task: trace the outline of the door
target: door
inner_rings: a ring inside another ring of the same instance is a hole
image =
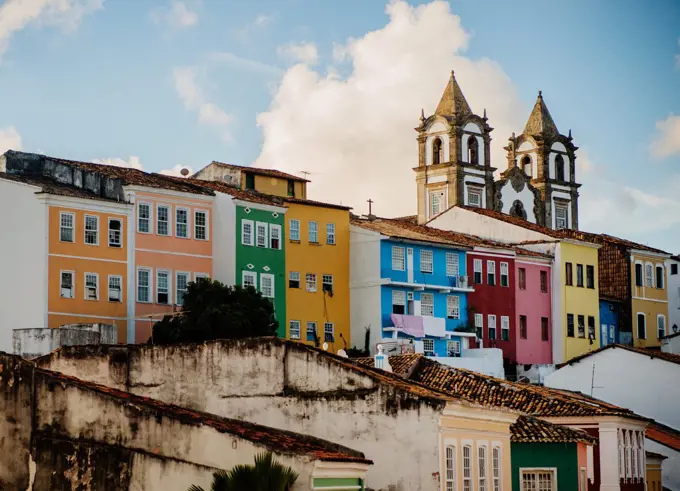
[[[609,336],[609,326],[606,324],[601,324],[601,346],[605,346],[611,343]]]
[[[413,261],[414,263],[413,252],[413,248],[407,248],[407,280],[409,283],[413,283],[414,279],[414,272],[413,268],[414,266]]]

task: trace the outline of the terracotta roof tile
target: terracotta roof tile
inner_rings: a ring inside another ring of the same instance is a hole
[[[99,200],[109,202],[120,202],[117,200],[108,198],[91,192],[85,189],[78,188],[70,185],[59,183],[46,177],[40,177],[28,176],[17,174],[0,173],[0,179],[3,179],[27,184],[41,188],[41,193],[68,197]]]
[[[482,215],[499,220],[547,235],[551,237],[555,237],[553,230],[530,222],[519,217],[511,216],[498,211],[475,207],[460,205],[455,205],[450,208],[460,208]],[[430,222],[437,218],[433,217]]]
[[[598,439],[583,431],[570,428],[569,427],[550,423],[546,421],[528,416],[520,416],[516,422],[511,427],[511,441],[518,443],[579,443],[596,444]]]
[[[236,199],[244,201],[282,207],[286,207],[283,199],[277,196],[262,193],[252,190],[243,189],[218,181],[214,181],[189,178],[173,178],[179,180],[188,182],[196,186],[201,186],[214,191],[230,195]]]
[[[232,164],[228,164],[216,161],[212,161],[211,165],[215,165],[232,169],[244,171],[257,175],[287,179],[303,182],[310,182],[309,180],[287,173],[274,169],[259,168],[247,166],[243,166]]]
[[[663,445],[676,451],[680,451],[680,431],[659,423],[653,423],[648,425],[645,432],[645,436],[651,440]]]
[[[615,349],[621,349],[654,359],[656,358],[668,362],[680,365],[680,355],[669,353],[654,349],[638,348],[630,346],[618,344],[611,344],[583,354],[573,358],[561,365],[562,366],[578,362],[581,360],[606,350]]]
[[[351,210],[352,208],[348,206],[330,203],[323,202],[307,199],[292,197],[284,197],[283,200],[290,203],[298,203],[296,204],[315,206],[329,208],[333,208],[341,210]]]

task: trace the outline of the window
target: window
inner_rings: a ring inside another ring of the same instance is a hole
[[[579,491],[587,491],[587,472],[586,468],[581,467],[580,469],[579,478]]]
[[[207,211],[194,211],[194,238],[198,240],[207,240],[208,236],[207,223]]]
[[[447,343],[447,356],[450,357],[459,357],[461,353],[461,345],[460,341],[454,340],[448,340]]]
[[[568,209],[566,204],[555,204],[555,227],[557,230],[564,229],[568,228]]]
[[[540,286],[541,292],[547,293],[548,289],[548,284],[547,271],[540,271]]]
[[[526,269],[524,268],[519,268],[518,273],[518,277],[519,289],[522,290],[526,290]]]
[[[335,236],[335,224],[331,223],[327,223],[329,224],[326,224],[326,244],[331,245],[335,245],[336,241]]]
[[[270,274],[262,273],[260,276],[260,291],[263,297],[268,298],[275,298],[274,274]]]
[[[460,319],[460,300],[459,296],[453,295],[449,295],[447,298],[447,317],[450,319]]]
[[[392,249],[392,270],[405,271],[405,252],[403,247],[399,247],[393,246]]]
[[[307,273],[306,276],[306,291],[309,292],[316,292],[317,290],[317,283],[316,274],[312,273]]]
[[[573,284],[572,267],[572,263],[568,262],[565,265],[565,275],[566,285],[568,286],[572,286]]]
[[[637,333],[638,339],[646,339],[646,317],[644,313],[638,313],[637,316]]]
[[[249,271],[242,271],[242,287],[245,288],[251,287],[257,290],[257,273]]]
[[[501,273],[500,281],[500,285],[503,287],[508,287],[509,285],[509,276],[508,263],[506,262],[501,262],[500,265],[500,275]]]
[[[272,224],[270,227],[270,249],[281,249],[281,226]]]
[[[122,302],[122,276],[116,275],[110,275],[108,278],[108,302]]]
[[[487,260],[487,283],[492,286],[496,285],[495,284],[495,268],[496,262],[492,260]]]
[[[241,220],[241,241],[242,245],[250,246],[254,246],[254,241],[253,232],[254,222],[251,220]]]
[[[262,248],[266,248],[268,241],[268,230],[267,223],[260,222],[256,222],[256,246]]]
[[[527,317],[524,315],[520,315],[519,318],[519,335],[521,339],[527,339]]]
[[[175,235],[179,238],[189,238],[188,229],[188,210],[184,208],[177,208],[175,214],[175,225],[176,231]]]
[[[432,146],[432,164],[438,164],[443,162],[443,153],[442,142],[440,138],[434,138]]]
[[[556,180],[560,181],[564,181],[565,177],[564,160],[562,156],[558,154],[555,159],[555,176]]]
[[[322,291],[330,293],[332,297],[333,291],[333,275],[327,274],[323,274],[322,277]]]
[[[434,295],[430,293],[421,293],[421,316],[433,316],[434,306]]]
[[[177,306],[182,306],[184,302],[184,298],[186,294],[189,281],[189,273],[177,272],[175,277],[176,281],[176,295],[175,302]]]
[[[496,315],[491,315],[491,313],[488,317],[487,321],[488,325],[488,339],[491,340],[495,340],[496,338]]]
[[[478,446],[478,473],[479,487],[479,491],[487,491],[487,478],[486,455],[486,446]]]
[[[643,286],[643,273],[642,264],[636,262],[635,267],[635,282],[636,286]]]
[[[443,211],[443,206],[445,199],[445,191],[430,191],[430,216],[433,217],[439,214]]]
[[[150,227],[151,217],[151,206],[147,203],[138,203],[138,225],[137,230],[141,233],[150,233],[151,231]]]
[[[94,273],[85,273],[85,300],[98,300],[98,274]]]
[[[306,337],[307,341],[315,341],[316,339],[316,333],[317,323],[312,321],[308,321],[306,324]]]
[[[292,272],[292,270],[289,274],[289,288],[300,288],[300,273],[298,272]]]
[[[656,268],[656,288],[661,289],[665,288],[664,287],[664,267],[662,266],[657,265]]]
[[[300,241],[300,221],[295,219],[291,219],[289,223],[290,223],[290,240],[293,241]]]
[[[474,207],[482,207],[482,188],[476,187],[468,187],[468,205]]]
[[[201,279],[210,279],[210,275],[205,273],[194,273],[194,282],[198,282],[200,278]]]
[[[591,341],[595,339],[595,317],[593,316],[588,316],[588,337]]]
[[[650,287],[654,286],[653,285],[653,266],[650,264],[646,264],[645,267],[645,286]]]
[[[146,303],[151,302],[150,291],[151,286],[150,283],[151,274],[151,270],[147,269],[138,269],[137,274],[137,302]]]
[[[169,271],[163,270],[156,270],[156,304],[169,304],[171,300],[170,295],[169,281],[170,275]]]
[[[678,273],[678,264],[676,263],[672,263],[670,269],[670,274],[673,275],[677,275]]]
[[[583,265],[579,264],[577,264],[577,287],[582,287],[584,286],[583,277]]]
[[[309,243],[318,243],[318,223],[315,221],[310,221],[308,224],[308,239]]]
[[[573,337],[575,336],[574,327],[574,315],[572,314],[567,314],[567,336],[569,337]]]
[[[62,271],[61,273],[60,284],[61,298],[74,298],[74,273],[70,272]]]
[[[255,189],[255,178],[254,174],[246,173],[245,172],[246,188],[246,189],[253,190]]]
[[[585,316],[583,315],[579,315],[577,316],[578,326],[578,337],[581,338],[585,338]]]
[[[91,245],[98,245],[99,221],[99,217],[90,215],[85,215],[85,243]]]
[[[60,213],[60,241],[65,242],[74,242],[74,213]]]
[[[169,222],[170,210],[169,206],[163,205],[157,205],[157,221],[156,232],[158,235],[167,236],[170,234],[170,224]]]
[[[549,341],[549,319],[546,317],[542,317],[541,320],[541,335],[542,341]]]
[[[334,325],[335,324],[326,322],[325,324],[324,322],[324,340],[327,342],[334,342]]]
[[[594,266],[590,265],[586,265],[586,284],[587,288],[592,289],[594,289]]]
[[[501,340],[504,341],[508,341],[509,339],[509,317],[507,316],[501,316]]]
[[[463,474],[463,491],[472,491],[472,461],[471,463],[472,455],[472,447],[469,445],[465,445],[463,448],[463,460],[462,464]]]
[[[527,470],[521,469],[521,491],[554,491],[556,483],[555,482],[554,471],[550,469]]]
[[[493,487],[493,491],[501,491],[501,475],[502,477],[501,468],[502,463],[501,460],[501,451],[500,447],[493,447],[492,452],[492,471]]]
[[[423,339],[423,350],[425,355],[433,356],[434,354],[434,340],[432,339]]]
[[[529,155],[525,155],[521,160],[521,167],[524,172],[527,176],[532,177],[532,163],[531,158]]]
[[[293,197],[295,196],[295,190],[294,181],[289,179],[287,182],[287,192],[288,196]]]
[[[456,473],[456,456],[455,447],[450,445],[446,447],[446,475],[445,477],[446,491],[453,491],[457,488]]]
[[[289,323],[289,334],[291,339],[300,339],[300,331],[301,325],[299,320],[291,320]]]
[[[480,259],[474,259],[473,265],[474,271],[474,283],[477,284],[481,284],[483,279],[482,272],[482,260]]]
[[[666,320],[664,315],[660,314],[658,314],[657,319],[657,336],[659,339],[664,337],[666,334]]]
[[[454,276],[454,277],[459,275],[459,259],[458,254],[454,253],[446,253],[446,272],[447,276]]]
[[[113,247],[120,248],[122,245],[122,224],[121,220],[117,219],[109,219],[108,225],[109,237],[109,247]]]
[[[468,161],[470,164],[477,165],[479,164],[478,157],[478,149],[479,147],[477,139],[475,136],[470,136],[467,141],[468,147]]]
[[[479,339],[482,339],[483,323],[483,314],[479,313],[475,313],[475,326],[476,334]]]
[[[420,250],[420,269],[422,273],[426,273],[431,274],[433,271],[433,252],[429,250]]]

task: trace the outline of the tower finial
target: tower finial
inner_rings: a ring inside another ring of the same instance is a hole
[[[483,114],[483,118],[486,122],[487,118],[488,120],[487,115],[486,108],[484,108]]]
[[[540,89],[538,92],[538,97],[542,99],[542,92]]]
[[[423,122],[425,121],[424,110],[425,109],[421,108],[421,112],[420,121]]]
[[[571,142],[572,138],[573,140],[572,133],[571,127],[569,130],[568,137]]]

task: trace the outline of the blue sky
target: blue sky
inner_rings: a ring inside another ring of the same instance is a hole
[[[68,0],[69,9],[54,11],[55,0],[41,0],[41,9],[30,11],[22,0],[5,0],[0,6],[0,112],[0,147],[17,147],[72,159],[139,164],[146,170],[158,171],[186,166],[196,170],[212,160],[277,167],[290,172],[310,171],[312,197],[351,204],[360,212],[365,212],[365,199],[372,196],[381,215],[412,213],[415,209],[413,174],[416,146],[413,129],[421,106],[431,113],[453,67],[475,112],[488,108],[496,150],[492,164],[504,169],[501,147],[511,131],[520,132],[540,88],[560,131],[571,129],[578,147],[577,178],[582,184],[580,218],[584,230],[613,233],[680,253],[680,3],[674,0],[640,2],[631,0],[548,2],[516,0],[442,2],[357,0],[322,2],[313,0],[237,1],[199,0]]]

